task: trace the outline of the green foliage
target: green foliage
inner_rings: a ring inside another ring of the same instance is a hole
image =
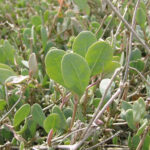
[[[60,84],[64,86],[65,85],[64,80],[62,75],[61,66],[61,61],[65,53],[64,51],[55,49],[56,50],[52,49],[54,50],[50,50],[47,54],[45,59],[46,71],[49,77]]]
[[[19,111],[18,109],[14,116],[14,120],[13,125],[16,127],[17,126],[29,115],[30,111],[30,105],[29,104],[26,104],[22,105],[19,109]]]
[[[68,126],[67,128],[67,124],[66,119],[63,113],[58,106],[57,106],[53,107],[53,108],[52,112],[58,114],[61,122],[61,128],[65,130],[67,130]]]
[[[6,101],[1,99],[0,100],[0,111],[4,110],[4,108],[6,105]]]
[[[96,75],[104,71],[105,66],[112,61],[113,53],[113,51],[111,47],[107,42],[99,41],[95,43],[90,46],[86,55],[86,57],[85,57],[91,70],[91,76]]]
[[[136,128],[133,116],[133,110],[132,109],[128,109],[126,112],[126,120],[128,124],[128,125],[131,129],[135,130]]]
[[[112,10],[105,0],[66,0],[68,1],[57,0],[39,1],[25,0],[11,1],[0,0],[0,117],[0,144],[3,149],[12,149],[12,146],[21,149],[55,149],[54,146],[58,144],[70,147],[86,137],[80,137],[93,118],[96,110],[116,69],[121,67],[122,70],[115,76],[103,102],[100,111],[106,108],[99,119],[94,122],[91,126],[96,125],[103,130],[93,132],[82,144],[82,148],[77,146],[77,149],[90,149],[91,146],[95,146],[103,137],[108,137],[123,129],[123,132],[109,141],[109,144],[126,145],[128,140],[128,149],[135,150],[149,124],[149,106],[150,88],[147,82],[150,82],[149,71],[150,60],[149,55],[142,43],[134,35],[130,44],[130,32],[124,24]],[[136,12],[135,31],[143,43],[149,45],[150,37],[150,31],[148,13],[148,0],[145,0],[140,2]],[[133,19],[133,15],[137,1],[135,0],[129,2],[128,0],[118,1],[113,0],[113,4],[120,13],[129,24]],[[142,150],[150,150],[150,133],[148,131],[143,144]],[[119,88],[122,88],[121,92],[107,108],[103,106],[111,99]],[[131,69],[130,67],[135,68],[142,73],[143,77],[135,70]],[[129,54],[128,49],[132,45],[131,55]],[[109,132],[106,132],[106,127],[110,128]],[[126,61],[129,59],[129,69]],[[124,75],[127,69],[127,76]],[[22,98],[19,97],[22,92]],[[32,105],[30,113],[30,105]]]
[[[7,79],[12,76],[15,76],[16,74],[14,71],[2,68],[0,68],[0,83],[4,84],[6,80]]]
[[[42,109],[40,105],[38,104],[34,104],[31,109],[31,113],[34,121],[42,127],[43,125],[44,119],[45,121],[45,114],[44,114]]]
[[[54,132],[56,132],[56,130],[61,129],[61,120],[58,114],[54,113],[50,114],[44,121],[44,128],[47,133],[49,133],[50,129],[53,129]]]
[[[108,85],[109,85],[111,80],[107,78],[108,79],[103,79],[100,83],[99,88],[102,95],[103,96],[106,90]],[[107,93],[106,98],[110,98],[111,96],[112,90],[114,89],[115,85],[115,83],[113,82],[110,87]]]
[[[73,49],[74,52],[84,57],[85,57],[86,53],[87,53],[88,49],[93,43],[97,41],[96,37],[95,36],[92,32],[88,31],[84,31],[80,32],[76,38],[75,38],[72,49]]]
[[[72,54],[70,53],[65,55],[62,60],[62,72],[64,81],[67,87],[72,91],[77,94],[81,96],[84,92],[89,82],[90,74],[90,70],[86,61],[84,58],[77,54]]]
[[[146,13],[143,8],[138,8],[136,15],[136,20],[139,25],[143,28],[144,28],[146,20]]]

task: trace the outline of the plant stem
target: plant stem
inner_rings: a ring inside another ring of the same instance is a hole
[[[72,128],[74,123],[77,110],[78,102],[79,100],[78,95],[75,95],[74,98],[74,108],[72,117],[71,124],[69,129],[69,133],[70,132]]]

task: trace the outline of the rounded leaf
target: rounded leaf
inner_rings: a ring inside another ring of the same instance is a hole
[[[67,129],[67,124],[66,119],[63,113],[58,106],[54,106],[53,109],[53,111],[51,112],[58,114],[60,118],[61,122],[61,128],[65,130]]]
[[[47,54],[45,59],[46,71],[49,77],[60,84],[64,86],[65,85],[64,82],[62,75],[61,68],[61,62],[63,55],[64,57],[65,52],[62,50],[54,49],[56,50],[50,50]]]
[[[35,104],[32,106],[31,113],[34,121],[42,127],[43,125],[43,123],[45,119],[45,114],[44,114],[42,109],[40,105],[39,104]]]
[[[105,66],[111,61],[112,61],[113,55],[113,51],[110,45],[106,42],[102,41],[99,41],[90,46],[86,55],[86,57],[85,57],[91,70],[91,76],[96,75],[104,71]]]
[[[72,91],[80,96],[82,95],[86,88],[88,84],[90,77],[90,70],[86,61],[84,58],[77,54],[74,54],[70,53],[65,55],[62,60],[62,73],[64,81],[67,87]]]
[[[28,104],[24,104],[23,106],[19,108],[19,111],[18,109],[16,113],[15,113],[13,125],[16,126],[17,126],[29,115],[30,111],[30,105]]]
[[[52,128],[55,132],[56,130],[61,128],[61,121],[59,115],[55,113],[53,113],[49,115],[44,121],[44,128],[47,133],[49,133],[49,132]]]
[[[83,31],[79,33],[79,35],[75,38],[72,49],[73,49],[74,52],[84,57],[85,57],[86,54],[89,47],[90,46],[95,42],[97,41],[97,40],[95,36],[92,32],[88,31]]]

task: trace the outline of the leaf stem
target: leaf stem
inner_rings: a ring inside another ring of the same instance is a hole
[[[78,95],[75,95],[74,98],[74,108],[72,118],[70,127],[68,131],[70,132],[72,128],[74,123],[77,110],[78,103],[79,99]]]

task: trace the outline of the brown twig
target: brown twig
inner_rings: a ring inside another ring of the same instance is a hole
[[[72,118],[70,127],[68,131],[70,132],[73,126],[75,120],[77,109],[79,99],[78,95],[75,95],[74,98],[74,108]]]
[[[122,21],[125,25],[133,34],[139,41],[146,50],[147,50],[148,54],[150,54],[150,49],[148,45],[142,40],[131,26],[122,16],[120,13],[114,6],[110,0],[106,0],[109,5],[111,8]]]
[[[150,129],[150,123],[145,129],[143,135],[142,139],[141,139],[139,144],[136,150],[141,150],[145,139],[147,134],[148,134],[148,132]]]

